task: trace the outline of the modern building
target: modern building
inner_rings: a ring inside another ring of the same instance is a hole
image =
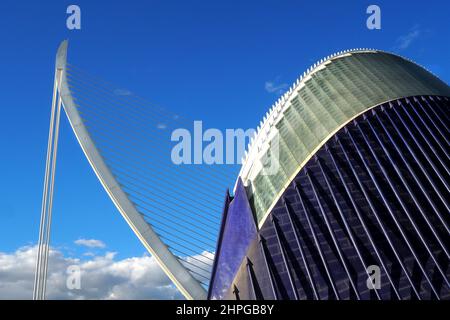
[[[226,194],[221,226],[219,218],[212,219],[211,213],[221,211],[213,196],[223,178],[216,178],[215,183],[207,172],[188,172],[179,167],[163,166],[151,151],[160,136],[142,136],[143,132],[162,132],[149,125],[158,118],[149,112],[162,113],[158,108],[142,108],[141,101],[117,97],[115,91],[101,83],[90,84],[93,78],[67,62],[67,40],[57,50],[55,77],[43,204],[50,203],[41,214],[41,227],[50,219],[60,114],[64,111],[86,157],[105,190],[134,233],[185,297],[193,299],[450,299],[449,223],[450,219],[449,125],[450,87],[425,69],[399,56],[377,50],[361,49],[342,52],[322,60],[309,69],[267,113],[250,143],[232,195]],[[39,246],[43,250],[38,259],[34,298],[44,299],[48,252],[49,229],[40,233]],[[183,196],[180,189],[196,194]],[[196,181],[198,173],[202,175],[201,183]]]
[[[320,61],[303,74],[267,113],[250,145],[234,189],[234,196],[226,195],[221,227],[208,295],[209,299],[450,299],[449,232],[450,213],[449,128],[450,87],[427,70],[404,58],[378,50],[358,49],[338,53]]]

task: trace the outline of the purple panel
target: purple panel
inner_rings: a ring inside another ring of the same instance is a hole
[[[239,179],[234,198],[229,205],[227,212],[224,212],[225,222],[223,230],[221,235],[215,263],[215,271],[211,280],[210,295],[210,299],[222,299],[227,290],[231,285],[237,271],[243,259],[246,255],[248,246],[255,237],[257,232],[254,217],[247,198],[246,192],[241,180]]]

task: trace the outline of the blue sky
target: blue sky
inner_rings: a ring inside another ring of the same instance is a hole
[[[204,121],[206,126],[217,128],[254,128],[283,89],[288,87],[306,68],[323,57],[340,50],[362,47],[376,48],[396,52],[424,65],[448,83],[450,79],[450,45],[448,40],[450,3],[446,1],[428,1],[425,5],[417,1],[265,1],[19,1],[2,0],[0,4],[0,75],[2,122],[0,129],[1,156],[0,213],[0,252],[13,252],[22,246],[36,243],[37,239],[55,53],[60,40],[70,39],[69,60],[78,66],[113,83],[120,85],[171,111]],[[52,244],[71,256],[79,257],[85,250],[73,243],[77,238],[100,239],[107,247],[95,249],[115,251],[120,259],[143,255],[144,249],[106,195],[84,157],[65,118],[62,122],[54,210]],[[66,7],[71,4],[79,4],[82,14],[82,29],[71,31],[66,28]],[[367,30],[366,25],[366,7],[375,3],[381,7],[381,30]]]

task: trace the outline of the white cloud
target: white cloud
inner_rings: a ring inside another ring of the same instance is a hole
[[[132,92],[126,89],[115,89],[114,92],[115,95],[120,96],[127,96],[132,95]]]
[[[408,33],[397,38],[395,48],[398,50],[404,50],[408,48],[421,34],[422,33],[418,26],[413,26]]]
[[[100,240],[92,239],[79,239],[73,242],[76,243],[74,244],[81,246],[83,246],[91,248],[104,248],[106,247],[105,243]]]
[[[214,253],[206,251],[204,251],[200,254],[186,257],[185,260],[188,263],[182,262],[183,266],[184,265],[195,273],[193,273],[194,278],[195,278],[201,282],[207,282],[211,273],[212,267],[213,265]]]
[[[281,94],[285,92],[288,86],[288,84],[284,83],[278,84],[277,81],[266,81],[265,84],[265,90],[270,93],[274,93]]]
[[[119,260],[115,259],[115,253],[109,251],[104,255],[91,257],[87,260],[83,260],[67,257],[59,250],[51,249],[49,256],[49,270],[47,286],[47,299],[182,299],[183,297],[163,272],[153,257],[147,255]],[[37,246],[23,247],[12,253],[0,253],[0,299],[30,299],[32,295]],[[66,288],[67,275],[67,267],[77,265],[81,271],[81,290],[70,290]]]

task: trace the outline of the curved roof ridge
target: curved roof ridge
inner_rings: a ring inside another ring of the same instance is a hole
[[[416,62],[399,54],[388,51],[371,48],[355,48],[339,51],[331,54],[318,60],[307,68],[275,102],[271,106],[265,114],[259,124],[249,143],[245,149],[244,155],[241,160],[242,166],[238,176],[251,169],[247,166],[249,161],[253,161],[261,149],[263,144],[266,140],[270,133],[271,129],[276,123],[286,104],[301,86],[317,71],[321,69],[321,67],[333,60],[339,58],[355,53],[369,52],[376,53],[378,52],[396,56],[412,63],[427,71],[435,77],[438,78],[435,74],[423,66]]]
[[[314,73],[316,69],[332,59],[351,53],[367,51],[368,52],[383,52],[379,50],[364,48],[354,48],[340,51],[324,57],[308,67],[306,71],[297,78],[285,93],[278,98],[272,105],[263,117],[263,119],[257,127],[256,131],[250,139],[250,141],[245,150],[243,158],[241,160],[242,166],[243,168],[252,153],[255,143],[264,142],[269,133],[270,127],[269,130],[263,130],[269,122],[269,127],[273,126],[282,110],[284,103],[287,102],[294,92],[297,87],[299,87],[303,80]]]

